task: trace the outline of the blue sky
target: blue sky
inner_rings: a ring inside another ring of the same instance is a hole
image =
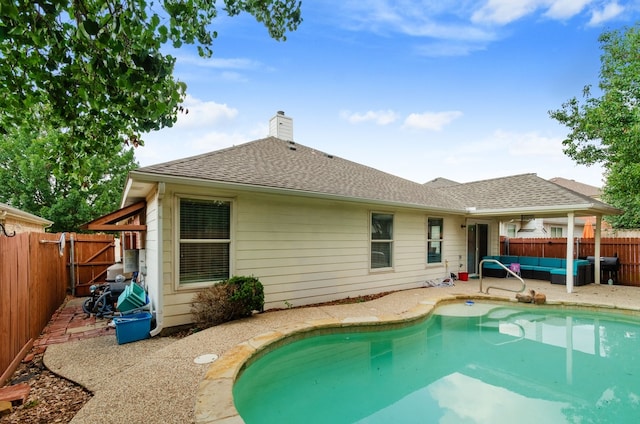
[[[302,4],[303,24],[282,43],[271,39],[264,28],[249,16],[219,17],[215,25],[218,35],[211,60],[198,57],[194,48],[184,47],[175,51],[177,78],[188,84],[187,115],[181,115],[175,127],[146,135],[146,144],[135,153],[142,167],[236,145],[268,136],[268,120],[280,109],[293,118],[294,138],[298,143],[421,183],[440,177],[462,182],[533,172],[544,178],[562,177],[601,187],[602,169],[577,165],[562,153],[562,141],[569,130],[550,118],[547,111],[560,108],[563,102],[580,95],[585,84],[598,85],[601,52],[597,37],[604,31],[633,25],[640,15],[640,2],[572,0],[394,1],[377,0],[306,1]]]

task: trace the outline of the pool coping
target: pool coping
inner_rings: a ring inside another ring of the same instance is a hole
[[[467,300],[493,301],[508,304],[524,305],[511,298],[494,295],[484,295],[479,293],[474,295],[464,294],[448,294],[435,299],[431,298],[419,301],[416,305],[404,312],[379,315],[315,319],[288,324],[257,335],[231,348],[209,366],[197,390],[194,412],[196,424],[243,424],[244,422],[235,407],[233,397],[233,386],[243,370],[255,360],[267,352],[293,340],[317,334],[323,330],[343,329],[347,330],[366,329],[375,326],[404,326],[428,317],[437,306]],[[532,305],[532,307],[552,306],[589,308],[635,313],[640,312],[640,308],[621,307],[589,302],[558,300],[560,301],[548,301],[543,305]]]

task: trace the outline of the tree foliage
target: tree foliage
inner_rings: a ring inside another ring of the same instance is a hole
[[[161,51],[164,46],[179,47],[184,44],[196,44],[201,56],[208,57],[217,34],[208,28],[220,11],[214,0],[0,0],[0,110],[0,132],[7,133],[12,128],[32,119],[28,111],[39,104],[48,106],[46,116],[40,116],[55,128],[64,128],[71,135],[70,142],[82,142],[86,154],[110,152],[115,143],[142,144],[140,134],[172,125],[175,121],[185,95],[186,85],[173,77],[175,58]],[[265,25],[271,37],[284,41],[286,30],[295,30],[301,21],[300,4],[297,0],[225,0],[220,8],[232,17],[246,11]]]
[[[602,51],[599,87],[600,97],[592,96],[592,87],[586,85],[583,91],[583,103],[574,97],[563,104],[561,109],[550,111],[550,116],[570,129],[567,139],[563,141],[564,153],[579,164],[590,165],[598,163],[603,165],[606,179],[603,194],[604,200],[624,211],[624,215],[606,218],[617,228],[640,228],[640,28],[635,26],[624,29],[604,32],[599,39]]]
[[[102,153],[86,156],[82,161],[82,167],[75,169],[73,175],[69,171],[70,167],[67,156],[59,153],[67,151],[69,139],[66,134],[49,127],[24,126],[0,137],[0,201],[55,222],[50,230],[55,232],[70,231],[78,231],[80,225],[112,211],[118,208],[128,172],[137,167],[134,158],[133,148],[114,144],[102,149]]]

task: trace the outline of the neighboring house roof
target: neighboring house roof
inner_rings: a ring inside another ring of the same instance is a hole
[[[32,214],[13,207],[3,203],[0,203],[0,222],[4,221],[8,217],[18,220],[30,223],[39,225],[45,227],[51,226],[54,222]]]
[[[448,213],[505,217],[529,213],[538,216],[558,216],[573,211],[577,214],[618,214],[618,210],[594,199],[569,190],[531,174],[526,174],[462,184],[443,179],[437,179],[430,182],[441,187],[435,189],[430,183],[420,184],[289,141],[269,137],[201,155],[131,170],[123,207],[143,199],[151,182],[164,182],[210,184],[228,188],[238,188],[342,199],[433,210],[442,210]]]
[[[574,191],[593,198],[598,198],[602,195],[602,190],[598,187],[590,185],[560,177],[550,178],[549,181]]]
[[[399,177],[292,142],[273,137],[269,137],[240,145],[196,156],[141,168],[131,172],[134,179],[143,175],[152,175],[162,180],[173,177],[283,190],[318,195],[333,196],[347,199],[407,205],[437,210],[442,209],[464,213],[464,203],[454,200],[445,193]]]

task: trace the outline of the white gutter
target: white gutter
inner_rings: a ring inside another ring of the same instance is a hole
[[[151,337],[157,336],[163,330],[163,306],[164,302],[163,293],[163,288],[164,284],[163,277],[163,199],[165,191],[165,182],[159,182],[157,188],[157,218],[158,226],[157,230],[158,234],[157,239],[157,244],[158,248],[157,255],[158,261],[157,265],[158,281],[157,295],[155,313],[156,311],[156,326],[150,333]]]
[[[127,180],[125,184],[125,188],[124,188],[120,205],[120,208],[123,208],[128,205],[125,204],[127,197],[129,191],[130,191],[133,184],[133,180],[128,176]]]
[[[530,214],[537,218],[543,216],[535,216],[536,213],[543,214],[557,213],[564,214],[570,211],[575,212],[582,211],[587,216],[591,216],[597,211],[609,214],[619,214],[622,212],[618,209],[613,207],[604,207],[591,203],[584,203],[586,204],[560,205],[546,206],[534,208],[515,208],[493,209],[481,209],[471,210],[467,209],[468,214],[472,216],[476,215],[481,216],[510,216],[511,214],[522,215]]]

